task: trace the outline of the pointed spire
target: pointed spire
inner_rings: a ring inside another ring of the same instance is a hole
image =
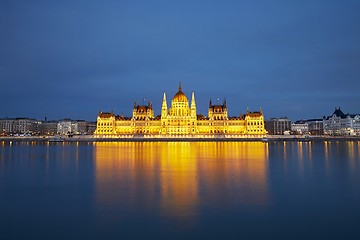
[[[260,112],[262,115],[262,107],[260,107]]]
[[[191,106],[191,108],[196,107],[195,99],[194,92],[192,92]]]
[[[210,97],[209,108],[212,107],[212,99]]]
[[[164,91],[162,106],[161,114],[162,118],[167,116],[167,110],[168,112],[167,107],[166,94]]]
[[[223,106],[226,107],[226,98],[224,98]]]
[[[167,110],[167,104],[166,97],[166,93],[164,92],[162,105],[162,109]]]
[[[191,116],[194,118],[196,118],[196,107],[195,98],[194,91],[192,92],[191,107]]]
[[[179,83],[179,91],[183,91],[182,90],[181,80]]]

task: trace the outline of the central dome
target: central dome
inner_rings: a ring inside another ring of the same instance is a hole
[[[178,91],[173,98],[173,100],[171,101],[176,102],[187,102],[188,104],[188,100],[185,94],[182,91],[181,86],[180,84],[179,89]]]

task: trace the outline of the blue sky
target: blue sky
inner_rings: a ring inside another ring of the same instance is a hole
[[[340,106],[344,112],[360,113],[360,1],[340,0],[284,1],[162,1],[31,1],[1,0],[0,5],[0,117],[26,117],[55,119],[67,117],[77,119],[95,120],[99,110],[109,111],[130,116],[134,101],[142,102],[144,98],[152,101],[156,114],[160,114],[163,91],[167,93],[168,106],[181,80],[184,91],[190,100],[191,91],[195,91],[198,113],[206,114],[209,99],[226,99],[230,115],[238,115],[248,108],[255,111],[262,107],[266,118],[287,116],[293,120],[320,117],[333,113],[334,107]]]

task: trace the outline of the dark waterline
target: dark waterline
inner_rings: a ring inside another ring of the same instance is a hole
[[[199,238],[206,239],[360,239],[360,141],[285,142],[264,142],[108,142],[86,143],[0,142],[0,239],[142,239],[146,238],[169,239]]]

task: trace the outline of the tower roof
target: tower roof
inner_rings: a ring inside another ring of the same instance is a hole
[[[342,118],[347,114],[345,114],[341,111],[340,106],[339,108],[335,108],[335,112],[334,110],[333,115],[336,115],[338,117],[342,117]]]
[[[182,91],[181,85],[180,83],[178,91],[173,98],[173,100],[171,101],[176,102],[188,102],[188,100],[186,96]]]

